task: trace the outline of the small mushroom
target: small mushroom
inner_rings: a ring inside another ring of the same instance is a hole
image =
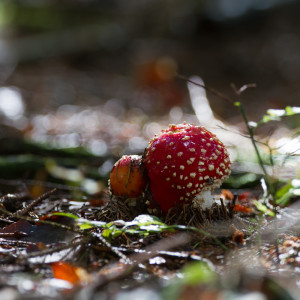
[[[230,174],[230,161],[228,152],[223,143],[212,133],[203,127],[187,124],[181,124],[177,125],[170,125],[168,129],[162,131],[151,140],[145,152],[145,164],[150,182],[150,189],[154,202],[160,206],[161,210],[165,213],[171,208],[177,205],[179,207],[185,203],[191,203],[195,207],[200,207],[203,209],[210,208],[214,202],[211,192],[214,189],[220,187],[222,183]]]
[[[143,162],[142,161],[142,157],[138,155],[124,155],[115,163],[113,168],[110,174],[110,190],[113,195],[118,197],[127,198],[136,198],[140,196],[144,192],[147,182],[147,178]]]

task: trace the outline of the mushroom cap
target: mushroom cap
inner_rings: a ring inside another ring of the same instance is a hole
[[[150,189],[154,202],[158,204],[163,212],[166,212],[175,205],[181,205],[186,202],[192,202],[193,199],[204,191],[211,190],[220,187],[222,183],[230,174],[230,161],[228,152],[223,143],[212,133],[203,127],[187,124],[180,124],[178,125],[170,125],[168,129],[163,130],[150,141],[145,153],[145,164],[150,182]]]
[[[139,196],[144,192],[147,182],[147,178],[144,165],[141,156],[137,155],[124,155],[115,163],[110,174],[110,189],[112,194],[119,197],[130,198],[135,198]]]

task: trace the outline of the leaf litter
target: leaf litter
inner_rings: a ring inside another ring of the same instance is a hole
[[[157,295],[164,293],[168,294],[163,286],[168,282],[169,288],[185,274],[182,267],[193,262],[201,262],[213,275],[209,281],[217,286],[222,274],[231,268],[240,277],[237,268],[244,267],[243,276],[247,276],[255,266],[261,271],[268,270],[277,278],[276,273],[284,274],[292,270],[298,278],[299,260],[299,215],[296,207],[283,209],[276,220],[265,218],[261,221],[255,211],[251,213],[237,210],[227,219],[208,222],[202,226],[195,227],[168,222],[168,217],[164,220],[146,214],[137,216],[130,221],[112,219],[103,221],[98,218],[100,210],[83,202],[76,206],[72,205],[72,201],[64,201],[64,205],[58,204],[59,191],[51,190],[34,200],[22,197],[25,207],[12,212],[7,211],[2,201],[1,217],[10,224],[3,224],[1,231],[0,256],[2,276],[24,276],[35,284],[27,292],[22,291],[24,297],[29,294],[33,297],[50,296],[41,294],[42,287],[52,278],[57,278],[50,285],[56,297],[68,289],[68,297],[74,297],[80,288],[80,294],[90,293],[94,295],[91,299],[97,299],[99,294],[107,293],[107,286],[117,282],[122,284],[110,295],[127,292],[150,285]],[[184,280],[182,284],[182,293],[193,293],[193,289],[205,289],[206,282],[189,290]],[[39,212],[44,203],[58,203],[48,211],[43,210],[43,216]],[[258,276],[265,280],[274,280],[262,272]],[[278,239],[280,255],[276,255],[275,239]],[[277,219],[278,232],[274,232],[274,223]],[[230,287],[218,287],[220,293]],[[63,285],[59,284],[61,281],[69,283]],[[249,206],[252,200],[248,196]],[[256,241],[260,239],[260,244]]]
[[[103,107],[81,109],[77,107],[64,107],[51,115],[38,116],[26,132],[26,137],[32,140],[19,140],[20,150],[16,156],[2,162],[11,178],[16,178],[15,167],[19,165],[23,180],[1,179],[2,195],[1,199],[0,238],[0,279],[11,293],[22,298],[38,299],[42,298],[57,299],[111,299],[120,297],[147,299],[195,299],[199,293],[211,298],[228,295],[234,298],[247,294],[259,299],[267,294],[269,299],[297,299],[299,295],[299,210],[298,205],[278,209],[275,218],[267,214],[274,212],[272,204],[265,201],[261,190],[244,189],[258,184],[263,172],[255,171],[246,175],[237,168],[233,170],[231,186],[236,188],[217,192],[223,201],[211,211],[201,212],[197,218],[187,209],[172,212],[168,215],[155,217],[148,214],[143,204],[134,212],[118,199],[110,199],[104,183],[116,157],[125,151],[139,153],[145,146],[146,140],[171,120],[163,116],[156,124],[146,116],[132,110],[126,117],[121,103],[115,103],[123,113],[119,115],[104,113]],[[244,143],[247,138],[230,146],[233,155],[243,166],[245,156],[249,155],[249,143]],[[262,122],[276,121],[298,111],[293,108],[280,112],[268,111]],[[287,202],[297,198],[298,185],[288,184],[284,188],[289,191]],[[181,117],[174,120],[179,123],[181,118],[191,123],[197,123],[196,116],[181,113]],[[33,156],[23,155],[22,147],[30,149]],[[233,141],[234,129],[230,128],[228,138]],[[108,135],[106,128],[108,123],[114,126]],[[252,161],[253,170],[259,170],[259,165]],[[9,153],[11,149],[3,147],[2,151]],[[242,143],[245,149],[236,151]],[[28,166],[32,167],[33,173],[28,173]],[[84,148],[78,147],[78,138]],[[45,143],[50,143],[52,147],[44,147]],[[291,159],[298,160],[297,153]],[[94,151],[101,148],[101,153]],[[282,197],[287,194],[282,190]],[[290,280],[291,273],[294,279]]]

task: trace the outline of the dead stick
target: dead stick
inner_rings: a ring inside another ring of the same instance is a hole
[[[110,264],[104,269],[111,270],[115,269],[115,271],[107,272],[107,274],[98,276],[95,279],[95,289],[97,290],[112,281],[118,280],[126,276],[142,263],[154,256],[157,255],[158,251],[162,251],[162,250],[166,251],[173,248],[183,245],[189,242],[191,239],[190,235],[185,233],[181,233],[161,240],[145,248],[145,251],[142,253],[134,254],[129,256],[129,260],[133,263],[129,264],[124,264],[121,266],[117,264]]]
[[[56,188],[53,189],[43,194],[39,197],[29,204],[24,208],[22,209],[17,211],[10,216],[14,217],[17,217],[25,215],[27,213],[35,206],[40,202],[48,197],[56,191]]]

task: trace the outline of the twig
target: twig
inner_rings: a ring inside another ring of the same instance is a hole
[[[0,238],[16,238],[18,239],[28,236],[28,234],[24,232],[20,231],[16,231],[11,233],[9,232],[0,232]]]
[[[211,93],[227,102],[233,105],[234,105],[234,101],[213,88],[206,85],[201,84],[194,81],[182,75],[178,74],[177,73],[177,77],[195,85],[205,89],[206,90]]]
[[[10,216],[14,217],[17,217],[22,216],[26,214],[35,206],[43,200],[50,196],[52,194],[56,191],[56,188],[53,189],[43,194],[28,205],[24,208],[20,210],[17,211]]]
[[[89,234],[93,237],[98,239],[113,252],[118,256],[120,257],[123,262],[127,264],[131,264],[133,263],[128,257],[118,250],[111,245],[102,235],[102,233],[96,232],[92,232]]]
[[[75,232],[76,233],[82,233],[81,231],[74,228],[70,226],[65,225],[50,221],[44,220],[40,220],[29,217],[17,215],[18,216],[13,216],[14,214],[8,211],[2,207],[0,205],[0,211],[10,217],[14,217],[22,220],[26,220],[26,221],[35,223],[37,222],[42,224],[46,224],[63,229]]]
[[[175,248],[188,243],[191,239],[190,235],[185,233],[182,233],[162,239],[155,243],[147,247],[146,246],[145,252],[141,253],[136,253],[130,256],[129,258],[133,261],[134,261],[134,265],[137,266],[141,263],[142,263],[149,259],[155,255],[159,252],[166,251],[170,249]]]
[[[96,290],[102,287],[112,281],[118,280],[122,278],[130,273],[137,267],[142,263],[146,261],[157,254],[157,251],[167,250],[186,244],[191,240],[190,236],[184,233],[182,233],[163,239],[145,248],[143,253],[134,254],[129,256],[129,260],[133,263],[123,265],[117,269],[114,273],[113,271],[109,272],[105,275],[100,275],[95,278],[95,288]],[[104,268],[111,271],[117,264],[111,264]]]
[[[235,85],[235,84],[232,83],[231,85],[235,93],[240,96],[240,95],[248,89],[251,88],[255,88],[256,86],[256,84],[254,83],[246,84],[241,87],[238,90]]]
[[[27,254],[21,255],[16,258],[20,259],[25,259],[42,256],[48,255],[53,253],[61,251],[67,249],[71,248],[75,248],[80,245],[82,245],[82,241],[77,241],[79,242],[69,243],[65,245],[58,246],[54,248],[50,249],[46,249],[39,251],[35,251]]]

